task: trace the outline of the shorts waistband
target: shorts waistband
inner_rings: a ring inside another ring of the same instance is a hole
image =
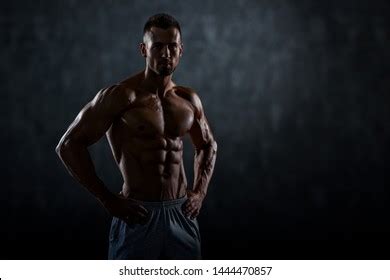
[[[177,199],[161,201],[143,201],[130,198],[127,199],[132,203],[136,203],[135,204],[149,207],[158,208],[168,207],[172,207],[180,205],[186,201],[187,197],[187,195],[184,195],[186,196]]]

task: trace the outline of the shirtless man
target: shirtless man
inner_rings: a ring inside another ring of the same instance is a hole
[[[201,259],[199,226],[196,220],[207,192],[208,185],[214,169],[217,147],[198,96],[192,89],[176,85],[172,80],[173,73],[183,53],[183,48],[179,23],[171,15],[159,14],[149,18],[145,25],[143,41],[140,45],[140,51],[146,62],[145,70],[116,84],[101,90],[79,113],[57,145],[56,151],[70,174],[97,198],[104,208],[113,216],[109,239],[109,259]],[[116,162],[125,181],[119,194],[112,193],[97,176],[94,166],[87,148],[106,134]],[[188,133],[195,148],[194,173],[194,180],[192,188],[188,188],[183,165],[183,145],[182,138]]]

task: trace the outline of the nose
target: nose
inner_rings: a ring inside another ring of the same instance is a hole
[[[165,45],[162,50],[162,57],[166,58],[170,58],[170,51],[167,45]]]

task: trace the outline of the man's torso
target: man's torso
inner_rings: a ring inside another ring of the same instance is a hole
[[[124,181],[122,192],[123,196],[146,201],[156,201],[176,199],[185,195],[187,184],[183,163],[183,145],[182,138],[191,127],[194,120],[194,109],[191,103],[185,99],[187,88],[175,86],[161,97],[137,87],[138,79],[131,78],[121,83],[122,92],[131,102],[114,122],[108,131],[107,135],[113,154],[122,174]]]

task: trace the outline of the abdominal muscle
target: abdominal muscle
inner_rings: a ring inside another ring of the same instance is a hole
[[[122,144],[122,149],[119,165],[124,181],[122,195],[126,198],[131,198],[146,201],[160,201],[176,199],[185,196],[187,187],[183,164],[183,146],[181,138],[171,139],[164,137],[150,139],[144,138],[140,139],[132,138],[126,145]]]

